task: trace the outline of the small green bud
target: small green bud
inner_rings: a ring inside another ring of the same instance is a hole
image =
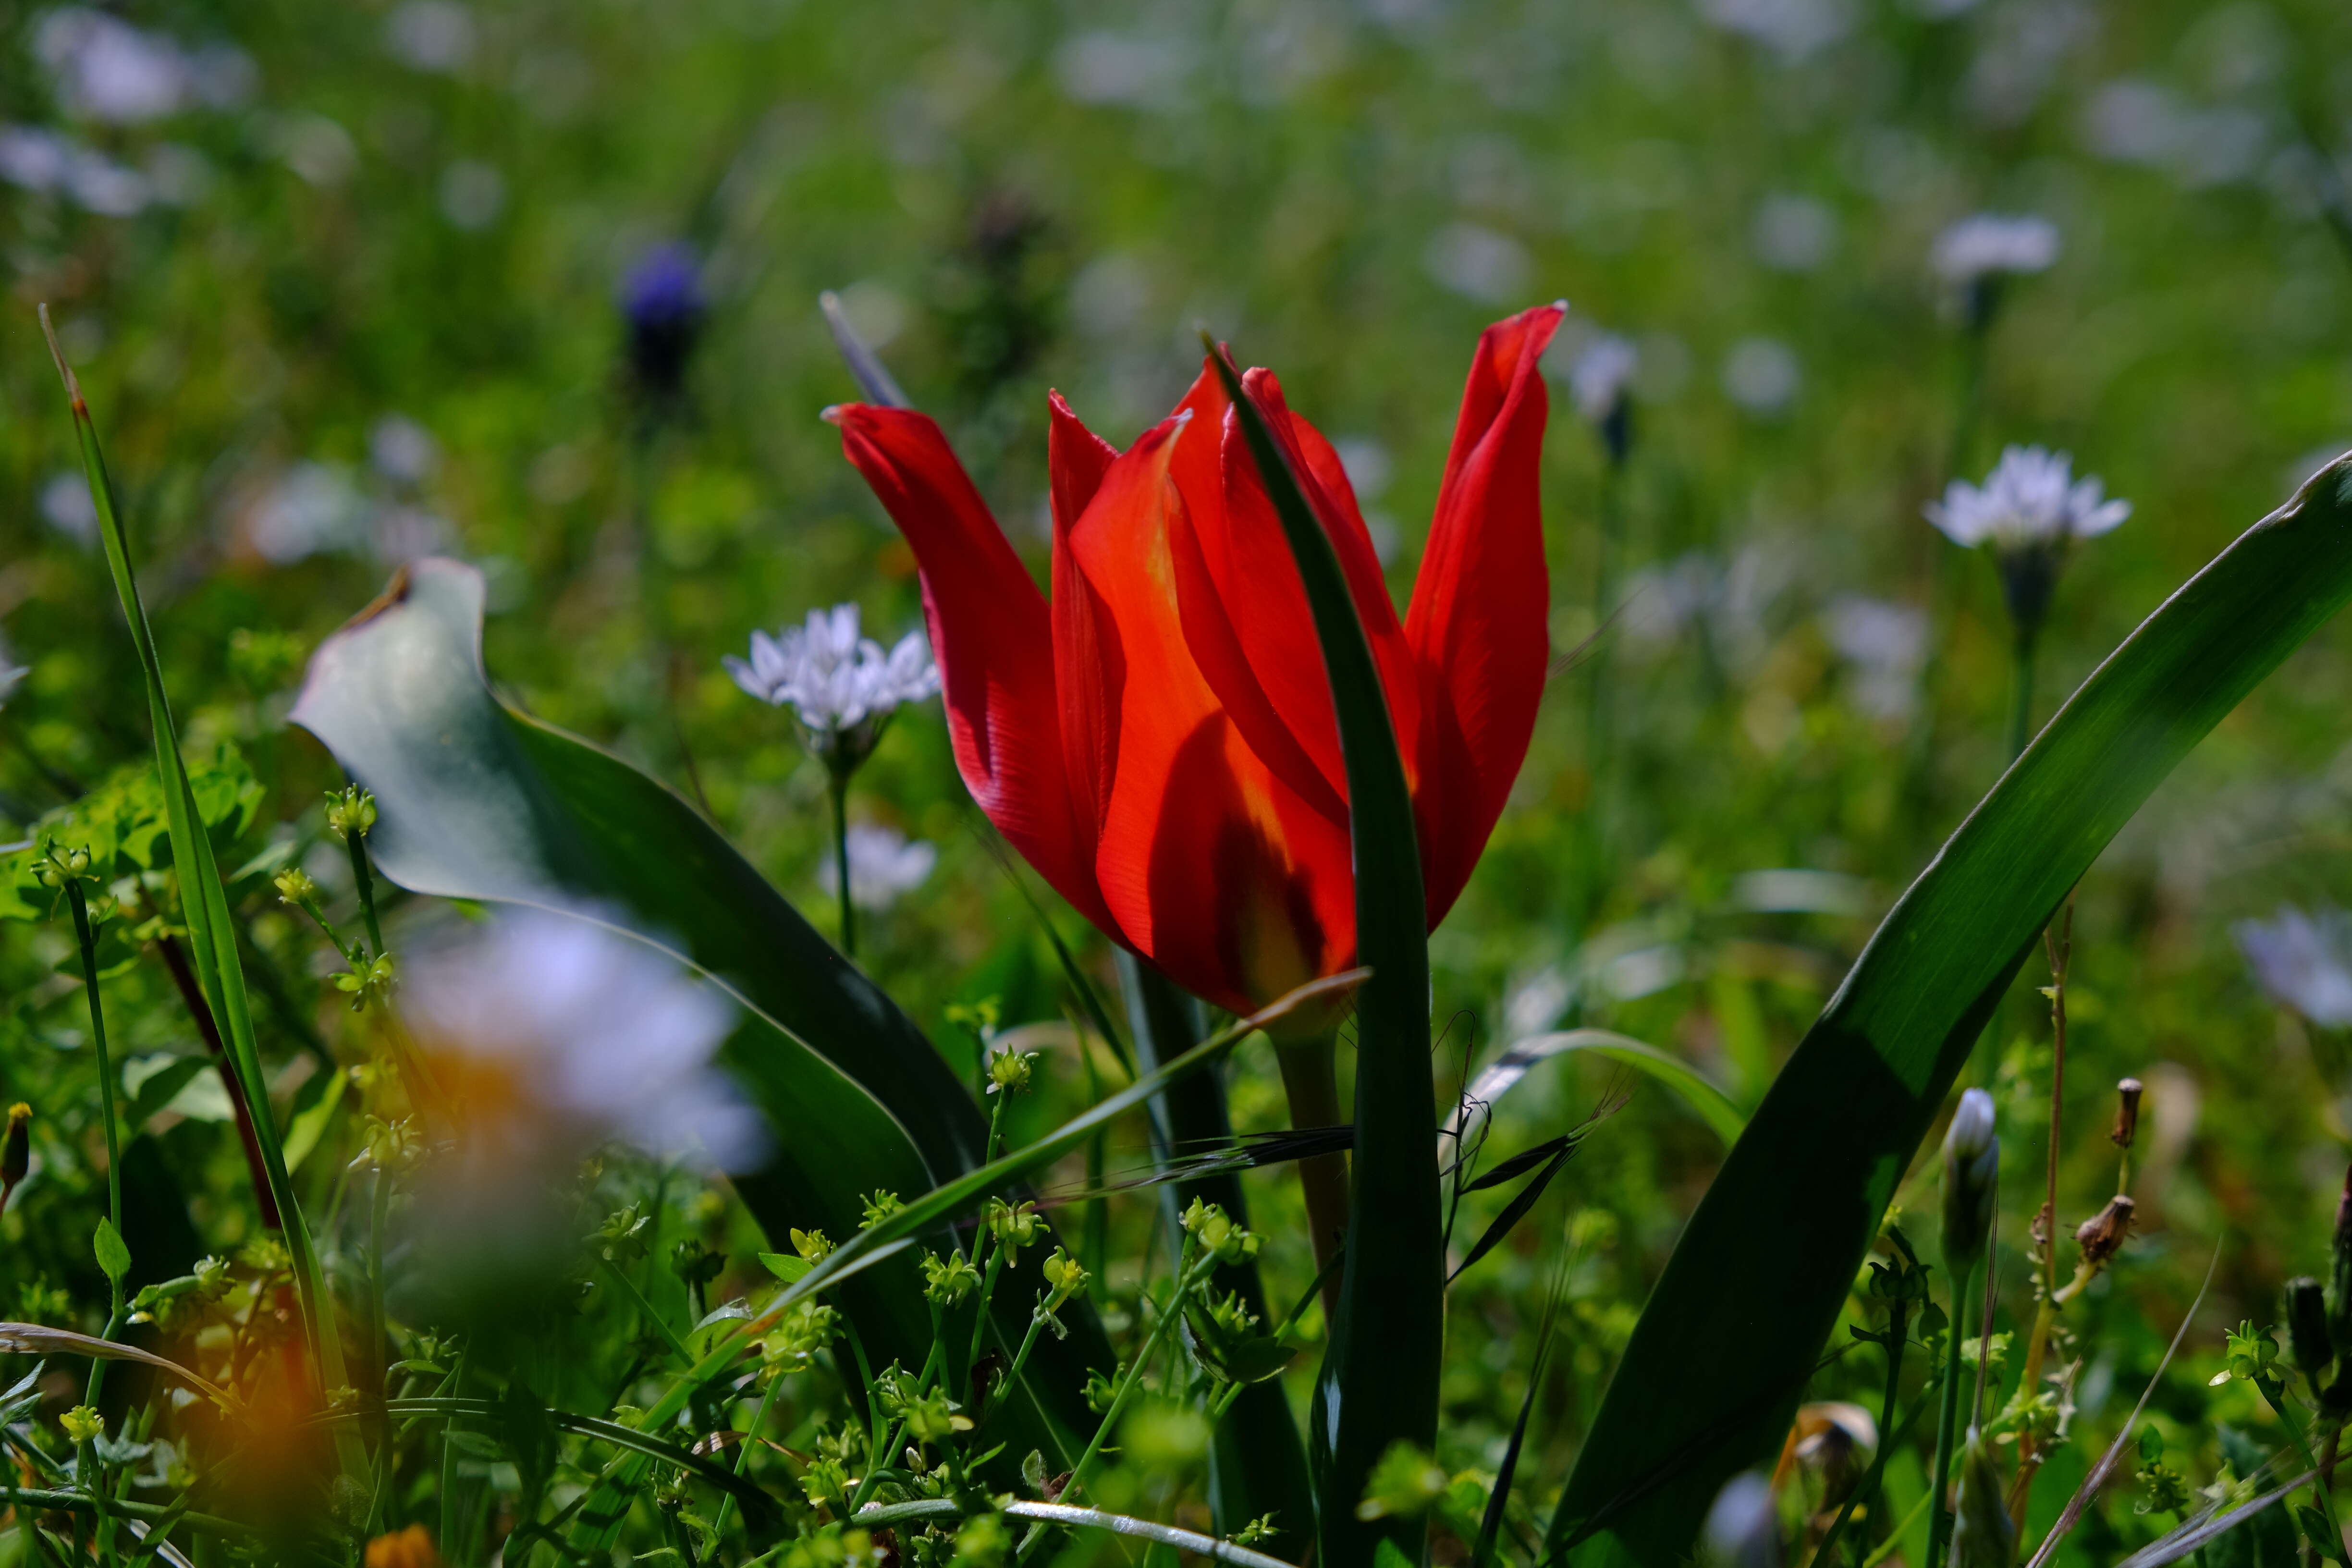
[[[908,1401],[902,1413],[908,1435],[918,1442],[930,1444],[943,1441],[959,1430],[969,1430],[972,1423],[958,1413],[958,1407],[942,1394],[935,1391],[919,1398]]]
[[[943,1258],[936,1253],[927,1253],[922,1261],[926,1280],[926,1297],[943,1306],[954,1306],[976,1290],[981,1283],[980,1275],[966,1257],[959,1252]]]
[[[989,1060],[989,1084],[987,1092],[1013,1094],[1026,1092],[1031,1086],[1033,1068],[1037,1053],[1019,1053],[1008,1048],[992,1052]]]
[[[273,879],[282,903],[299,908],[313,904],[319,900],[320,889],[314,879],[299,867],[292,867],[279,872]]]
[[[1232,1265],[1256,1258],[1263,1243],[1259,1236],[1234,1224],[1219,1206],[1207,1204],[1196,1198],[1181,1217],[1181,1227],[1193,1236],[1203,1250],[1214,1256],[1221,1264]]]
[[[354,831],[363,837],[377,822],[377,808],[372,794],[362,790],[355,784],[349,784],[341,792],[329,792],[326,796],[325,817],[328,828],[339,838],[347,839]]]
[[[1045,1222],[1035,1212],[1035,1205],[1030,1201],[1013,1205],[996,1198],[990,1198],[982,1209],[982,1224],[1006,1250],[1016,1253],[1019,1248],[1037,1242]]]
[[[1091,1274],[1064,1249],[1057,1247],[1042,1264],[1041,1270],[1049,1290],[1045,1310],[1055,1310],[1073,1297],[1083,1292],[1091,1278]]]
[[[2271,1370],[2280,1352],[2269,1328],[2257,1331],[2250,1321],[2242,1321],[2239,1329],[2227,1334],[2225,1348],[2226,1368],[2208,1381],[2210,1386],[2219,1386],[2233,1380],[2253,1381],[2258,1384],[2275,1375]]]
[[[789,1231],[789,1239],[796,1255],[813,1263],[821,1260],[835,1249],[835,1245],[822,1230],[804,1230],[793,1228]]]
[[[1970,1089],[1964,1093],[1952,1119],[1943,1144],[1944,1183],[1944,1252],[1956,1289],[1983,1254],[1991,1224],[1999,1163],[1999,1142],[1995,1131],[1995,1114],[1992,1098],[1981,1089]]]
[[[820,1458],[809,1463],[801,1479],[802,1488],[811,1504],[818,1507],[837,1510],[845,1503],[849,1493],[849,1482],[845,1466],[838,1458]]]
[[[99,1410],[86,1405],[74,1407],[60,1415],[60,1426],[69,1441],[77,1445],[95,1440],[105,1436],[106,1424]]]
[[[352,996],[352,1009],[355,1012],[362,1010],[369,1000],[388,998],[396,979],[396,964],[393,955],[387,952],[333,977],[335,987]]]
[[[869,1229],[904,1209],[906,1205],[894,1192],[887,1190],[877,1190],[864,1200],[860,1230]]]

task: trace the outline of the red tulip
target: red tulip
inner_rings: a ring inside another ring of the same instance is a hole
[[[929,417],[857,404],[831,410],[849,458],[873,487],[916,552],[958,767],[985,813],[1050,884],[1092,921],[1198,995],[1239,1013],[1353,962],[1354,907],[1345,774],[1329,687],[1297,568],[1213,369],[1205,369],[1176,411],[1122,454],[1087,430],[1057,394],[1051,397],[1052,602],[1043,596]],[[1548,594],[1537,480],[1548,401],[1538,362],[1564,311],[1535,308],[1489,328],[1479,340],[1412,605],[1400,624],[1352,489],[1330,443],[1287,407],[1271,372],[1250,370],[1244,387],[1266,413],[1339,555],[1376,658],[1411,784],[1432,925],[1454,904],[1484,847],[1527,751],[1546,674]]]

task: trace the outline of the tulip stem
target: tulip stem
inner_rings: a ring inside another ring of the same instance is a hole
[[[1350,1187],[1348,1154],[1337,1152],[1298,1161],[1298,1171],[1308,1219],[1313,1254],[1318,1270],[1323,1270],[1323,1297],[1327,1323],[1336,1323],[1339,1309],[1340,1279],[1326,1267],[1343,1243],[1350,1219]],[[1331,1032],[1318,1031],[1301,1038],[1276,1038],[1276,1057],[1295,1130],[1342,1125],[1350,1120],[1341,1110],[1336,1080],[1335,1043]]]
[[[846,800],[849,780],[847,770],[834,769],[830,783],[841,945],[845,957],[856,959],[856,935],[847,836]]]

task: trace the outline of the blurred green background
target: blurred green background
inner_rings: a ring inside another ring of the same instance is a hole
[[[1448,1067],[1562,1020],[1608,1026],[1678,1052],[1750,1104],[1885,910],[2007,761],[2009,638],[1993,568],[1937,535],[1919,508],[2014,441],[2062,447],[2137,510],[2070,563],[2042,649],[2040,717],[2195,569],[2352,439],[2352,260],[2340,156],[2352,147],[2352,13],[2325,0],[1588,0],[1575,5],[1171,0],[1160,5],[406,2],[0,10],[0,663],[29,669],[0,711],[0,837],[145,750],[144,721],[34,306],[49,303],[107,439],[184,721],[241,744],[269,793],[255,834],[310,837],[331,763],[281,719],[306,650],[419,552],[458,554],[489,575],[488,666],[510,698],[701,793],[719,823],[822,923],[824,783],[782,715],[742,695],[718,660],[813,607],[854,599],[886,641],[921,619],[911,560],[816,415],[856,395],[815,303],[824,289],[955,443],[1012,536],[1043,572],[1046,389],[1118,442],[1161,416],[1197,371],[1202,327],[1282,373],[1290,401],[1341,444],[1404,595],[1477,330],[1525,304],[1567,298],[1545,471],[1557,647],[1591,647],[1558,676],[1512,809],[1433,951]],[[2071,1226],[2110,1191],[2109,1084],[2130,1072],[2150,1084],[2136,1238],[2077,1317],[2080,1422],[2104,1444],[2221,1245],[2197,1355],[2217,1365],[2220,1323],[2270,1319],[2285,1276],[2320,1271],[2352,1131],[2352,1050],[2254,984],[2233,923],[2352,899],[2352,640],[2325,630],[2202,746],[2082,888],[2060,1213]],[[1529,1226],[1456,1295],[1444,1462],[1491,1468],[1517,1401],[1543,1282],[1576,1215],[1571,1323],[1535,1428],[1548,1499],[1638,1304],[1720,1152],[1703,1125],[1652,1087],[1550,1067],[1507,1102],[1499,1149],[1560,1131],[1615,1088],[1634,1088]],[[857,788],[855,813],[938,845],[937,869],[872,924],[866,961],[952,1053],[972,1048],[941,1010],[994,994],[1008,1024],[1060,1016],[1052,956],[979,837],[934,704],[899,718]],[[39,1099],[56,1175],[0,1221],[8,1297],[78,1279],[93,1099],[59,928],[0,926],[0,1100]],[[2042,216],[2061,233],[2057,264],[2005,289],[1972,426],[1960,301],[1929,264],[1937,235],[1975,211]],[[2050,1052],[2033,961],[1969,1074],[2000,1096],[2011,1171],[2004,1233],[2021,1237],[2040,1186]],[[620,298],[632,269],[666,242],[691,247],[709,309],[675,398],[632,376]],[[1632,453],[1615,478],[1567,378],[1602,331],[1634,345]],[[237,1234],[234,1146],[193,1122],[177,1178],[208,1238]],[[2211,1471],[2210,1422],[2266,1422],[2242,1387],[2208,1397],[2192,1364],[2154,1406]],[[331,1047],[341,1022],[278,914],[255,918]],[[1247,1058],[1234,1090],[1248,1126],[1281,1120],[1270,1059]],[[1860,1355],[1822,1375],[1821,1393],[1875,1401]],[[1296,1236],[1287,1181],[1260,1180],[1270,1231]],[[1303,1248],[1269,1249],[1279,1294],[1306,1284]],[[2145,1530],[2118,1500],[2083,1550]],[[163,1010],[125,1026],[135,1049],[169,1044]],[[1087,1091],[1064,1057],[1054,1105]]]

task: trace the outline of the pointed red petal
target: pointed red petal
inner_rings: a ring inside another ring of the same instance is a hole
[[[984,813],[1051,885],[1090,920],[1116,937],[1095,878],[1090,838],[1079,834],[1064,769],[1050,623],[1045,601],[931,419],[913,412],[850,404],[827,412],[842,431],[845,453],[871,486],[912,547],[920,569],[926,614],[958,769]]]
[[[1416,806],[1433,924],[1453,905],[1484,847],[1526,755],[1541,695],[1548,656],[1549,581],[1544,559],[1538,480],[1548,401],[1538,363],[1564,313],[1563,306],[1532,309],[1486,330],[1474,358],[1434,519],[1404,628],[1423,669],[1426,703],[1416,747],[1421,752]]]
[[[1353,947],[1351,891],[1345,828],[1302,804],[1240,738],[1191,652],[1180,616],[1171,544],[1186,508],[1171,475],[1186,443],[1203,436],[1179,416],[1149,432],[1112,465],[1066,542],[1073,589],[1083,580],[1104,672],[1105,699],[1117,709],[1115,765],[1105,802],[1096,868],[1106,903],[1129,943],[1180,984],[1219,1005],[1242,1010],[1340,964]]]

